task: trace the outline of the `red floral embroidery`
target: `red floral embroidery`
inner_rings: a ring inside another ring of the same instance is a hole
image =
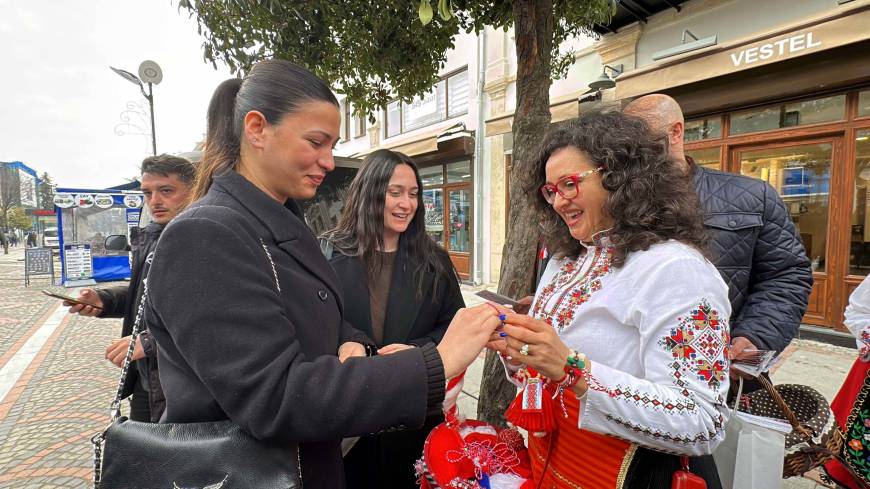
[[[729,363],[727,352],[730,339],[726,323],[706,300],[702,300],[698,307],[690,312],[688,316],[678,318],[679,324],[671,329],[668,334],[659,341],[659,345],[671,354],[675,361],[669,365],[674,371],[673,376],[677,385],[686,389],[685,374],[692,371],[699,380],[704,381],[710,389],[717,390],[728,374]]]
[[[585,254],[582,264],[578,267],[578,262],[569,262],[562,266],[554,278],[548,285],[543,288],[532,309],[532,316],[546,322],[560,333],[573,322],[578,307],[589,300],[592,294],[602,288],[601,279],[611,271],[612,248],[606,247],[597,247],[593,252]],[[592,262],[583,275],[578,275],[588,259]],[[549,304],[559,291],[561,295],[553,306],[548,309]]]

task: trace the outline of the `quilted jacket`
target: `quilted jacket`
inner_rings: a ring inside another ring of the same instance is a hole
[[[765,182],[750,177],[713,170],[698,166],[687,157],[693,169],[693,182],[705,213],[705,225],[710,236],[709,254],[729,288],[729,298],[732,306],[731,337],[745,337],[760,349],[783,350],[796,334],[807,305],[813,282],[810,262],[784,203],[773,187]]]

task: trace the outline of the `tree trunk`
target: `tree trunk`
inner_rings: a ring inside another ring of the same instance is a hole
[[[555,19],[552,0],[514,0],[513,7],[517,68],[516,86],[517,100],[513,126],[513,156],[510,183],[510,209],[507,235],[504,247],[498,292],[509,297],[520,298],[534,293],[534,270],[537,247],[540,238],[539,219],[531,210],[538,191],[529,184],[534,181],[534,161],[541,141],[551,121],[549,97],[552,37]],[[493,352],[487,352],[478,406],[478,419],[497,425],[505,425],[503,413],[516,394],[516,388],[506,380],[501,362]]]

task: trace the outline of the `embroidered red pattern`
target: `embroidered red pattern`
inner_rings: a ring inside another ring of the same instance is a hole
[[[702,299],[698,307],[692,310],[687,316],[678,318],[678,325],[670,329],[668,335],[659,340],[659,345],[666,351],[670,352],[674,361],[669,365],[674,371],[672,375],[676,385],[683,387],[684,394],[688,393],[684,377],[686,373],[691,372],[700,380],[706,383],[711,390],[717,390],[728,374],[729,362],[727,348],[730,342],[729,333],[725,319],[720,318],[718,311],[712,308],[706,299]]]
[[[585,254],[582,261],[565,263],[551,282],[543,288],[532,309],[532,316],[546,322],[560,333],[571,324],[575,316],[576,311],[579,306],[588,301],[592,294],[602,288],[601,279],[611,271],[612,248],[604,246],[594,248],[593,252]],[[555,304],[548,308],[548,304],[558,292],[562,292]],[[587,261],[592,261],[585,273],[581,273]]]

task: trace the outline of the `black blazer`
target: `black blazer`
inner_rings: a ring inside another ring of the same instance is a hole
[[[287,444],[300,443],[302,476],[306,488],[342,488],[341,437],[367,434],[389,428],[418,428],[431,413],[439,412],[444,396],[444,371],[434,344],[376,358],[354,358],[341,365],[335,355],[341,342],[365,338],[345,321],[339,281],[304,222],[298,206],[292,200],[282,206],[234,171],[216,177],[209,193],[172,221],[162,235],[149,275],[148,325],[158,344],[160,375],[166,396],[165,422],[197,422],[229,419],[257,438]],[[264,251],[274,260],[274,269]]]
[[[382,347],[393,343],[402,343],[420,346],[430,343],[439,343],[457,311],[465,306],[453,267],[446,253],[439,257],[445,266],[445,271],[439,279],[435,290],[435,270],[424,270],[422,297],[417,297],[417,282],[407,257],[400,252],[396,257],[390,284],[388,303],[384,321],[384,334]],[[364,263],[358,258],[337,253],[329,260],[344,288],[345,319],[369,337],[373,339],[368,281]]]

